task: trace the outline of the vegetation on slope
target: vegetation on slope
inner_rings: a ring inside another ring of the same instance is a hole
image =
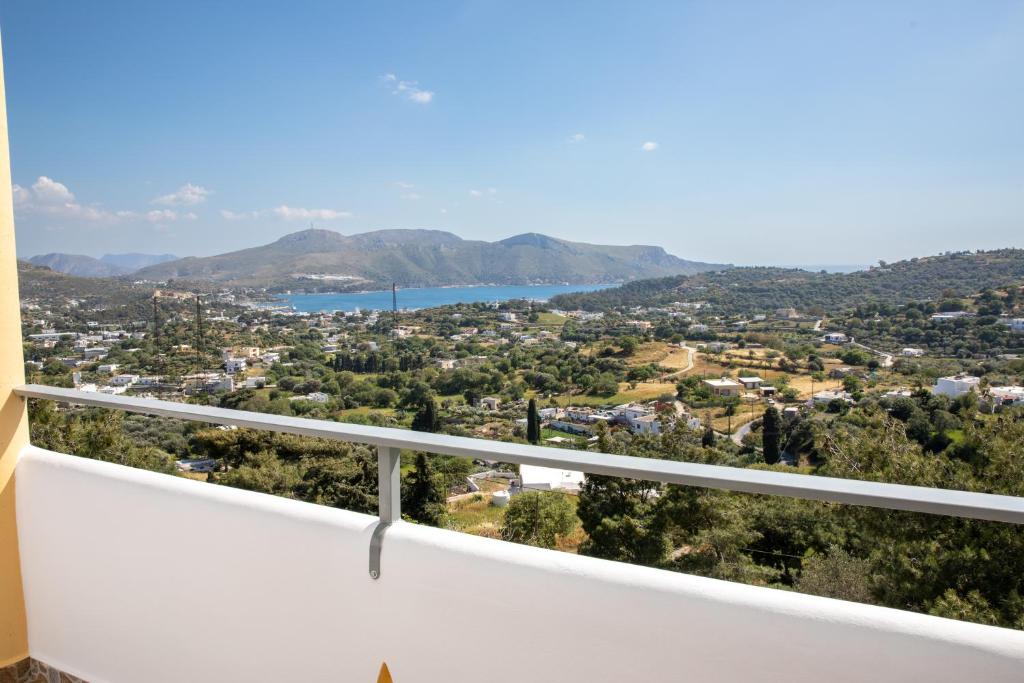
[[[551,305],[565,309],[606,310],[621,307],[666,305],[677,301],[706,302],[725,314],[763,312],[777,308],[792,307],[802,312],[818,313],[850,308],[866,302],[900,303],[967,294],[1024,280],[1024,249],[1003,249],[991,251],[964,252],[912,259],[889,264],[883,262],[868,270],[845,274],[817,272],[771,267],[742,267],[687,276],[678,276],[632,282],[617,288],[588,293],[558,295]]]

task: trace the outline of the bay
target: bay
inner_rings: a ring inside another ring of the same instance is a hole
[[[458,303],[497,302],[519,299],[545,301],[558,294],[576,292],[593,291],[615,286],[610,284],[565,284],[561,285],[531,285],[443,287],[398,289],[397,300],[399,309],[422,309]],[[279,297],[280,302],[302,312],[373,310],[390,310],[392,306],[392,291],[386,290],[369,292],[341,293],[290,294]]]

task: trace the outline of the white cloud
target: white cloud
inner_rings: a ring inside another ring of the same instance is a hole
[[[257,219],[261,213],[257,211],[241,212],[237,212],[229,210],[221,210],[220,213],[224,219],[234,221],[248,219]]]
[[[469,195],[476,198],[485,197],[483,196],[493,197],[497,194],[498,190],[494,187],[490,187],[483,190],[473,189],[469,190]]]
[[[575,133],[568,138],[568,142],[573,143],[580,143],[585,141],[585,135],[582,133]]]
[[[42,214],[93,221],[110,221],[131,216],[131,212],[111,212],[92,205],[82,205],[65,185],[46,176],[40,176],[29,189],[16,185],[12,186],[15,207],[21,212]]]
[[[469,192],[470,196],[477,197],[481,197],[483,194],[480,190],[472,189]]]
[[[409,193],[404,193],[400,195],[401,199],[411,201],[416,201],[422,198],[420,194],[415,192],[407,192]]]
[[[31,192],[17,184],[13,184],[12,189],[14,206],[17,207],[27,204],[31,199]]]
[[[185,206],[193,206],[204,202],[212,192],[203,187],[187,183],[174,192],[156,198],[150,203],[159,205],[170,206],[180,205]]]
[[[420,104],[428,104],[433,100],[434,92],[420,88],[416,81],[407,81],[399,79],[395,74],[386,74],[383,78],[384,83],[391,89],[393,94],[398,95],[402,95],[412,102]]]
[[[32,186],[32,190],[35,200],[42,204],[51,205],[57,205],[75,203],[75,197],[66,186],[45,176],[40,176]]]
[[[441,208],[439,213],[446,214],[448,213],[448,210],[445,208]]]
[[[161,209],[157,210],[151,210],[145,214],[145,219],[152,223],[162,223],[177,220],[178,216],[176,211],[169,209]]]
[[[643,143],[641,149],[646,152],[650,152],[655,151],[658,147],[658,143],[653,141],[648,141]]]
[[[290,207],[286,205],[281,205],[271,210],[273,214],[280,218],[287,220],[334,220],[347,218],[351,216],[351,212],[339,211],[332,209],[310,209],[298,207]]]
[[[399,188],[409,190],[414,188],[415,184],[402,181],[398,181],[394,184],[396,184]]]

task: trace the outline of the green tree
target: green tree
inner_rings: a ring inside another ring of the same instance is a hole
[[[581,554],[638,564],[659,565],[664,559],[670,547],[664,516],[658,513],[655,494],[658,487],[650,482],[597,475],[587,475],[578,498],[577,514],[588,537],[579,548]]]
[[[362,457],[355,460],[346,460],[329,457],[325,458],[315,458],[307,464],[301,480],[294,489],[298,497],[308,502],[354,511],[375,514],[377,510],[377,474],[375,465],[370,458]]]
[[[618,342],[624,356],[632,356],[635,352],[639,342],[632,336],[624,336]]]
[[[706,421],[701,441],[702,446],[706,448],[710,448],[714,447],[716,439],[710,416]]]
[[[539,492],[533,491],[519,494],[513,497],[506,510],[504,524],[501,530],[502,539],[545,548],[554,548],[559,536],[565,536],[572,532],[579,523],[572,504],[566,495],[556,492]]]
[[[414,416],[411,427],[414,431],[430,432],[434,433],[440,430],[440,420],[437,411],[436,403],[432,396],[425,398]]]
[[[774,464],[778,462],[780,457],[780,448],[781,420],[778,410],[773,406],[769,406],[764,413],[762,421],[762,444],[765,463]]]
[[[414,470],[407,475],[403,481],[401,494],[403,514],[416,521],[434,526],[439,525],[443,518],[445,510],[445,496],[435,477],[427,455],[423,453],[416,454]]]
[[[527,439],[530,443],[535,444],[539,443],[541,435],[541,423],[535,399],[531,398],[528,403],[527,420]]]

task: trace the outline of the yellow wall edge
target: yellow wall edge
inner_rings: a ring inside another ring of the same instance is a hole
[[[19,661],[29,655],[15,512],[14,470],[18,455],[29,439],[28,422],[25,402],[13,393],[13,388],[24,382],[24,373],[12,193],[5,90],[3,75],[2,46],[0,46],[0,667]]]

